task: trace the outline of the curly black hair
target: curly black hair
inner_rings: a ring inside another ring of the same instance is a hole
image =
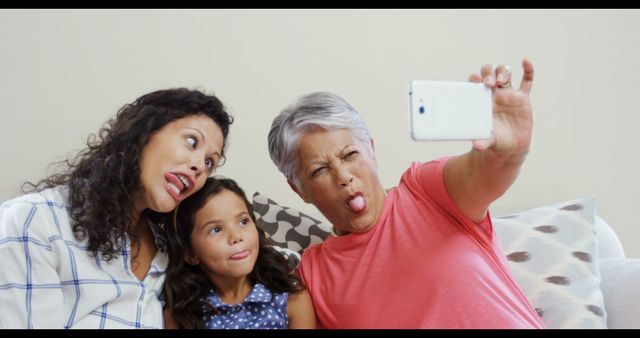
[[[256,221],[252,204],[248,201],[244,192],[233,179],[218,177],[208,177],[203,188],[191,196],[181,202],[177,209],[176,222],[167,226],[168,239],[169,265],[164,286],[163,295],[176,323],[181,328],[205,328],[206,323],[202,320],[204,313],[217,314],[217,310],[211,307],[209,303],[201,301],[208,295],[208,290],[216,288],[200,267],[188,264],[185,260],[185,252],[191,245],[191,234],[194,227],[195,213],[204,206],[209,199],[224,190],[231,191],[243,200],[250,216],[257,228],[259,240],[259,250],[256,262],[253,269],[249,275],[249,279],[252,284],[261,283],[273,293],[289,292],[303,290],[304,286],[299,276],[294,273],[294,268],[288,264],[284,256],[269,245],[264,231]]]
[[[143,150],[153,134],[171,122],[191,115],[203,115],[212,119],[221,129],[224,141],[221,155],[223,156],[230,125],[234,120],[226,111],[221,101],[213,95],[208,95],[201,91],[182,88],[175,88],[151,92],[122,107],[112,119],[108,120],[96,134],[91,134],[87,140],[87,147],[81,151],[73,158],[57,163],[67,166],[63,172],[53,174],[35,183],[27,182],[22,185],[23,193],[38,191],[60,185],[67,185],[69,189],[70,216],[74,233],[79,240],[88,237],[88,248],[91,253],[108,261],[118,257],[121,240],[129,224],[140,215],[133,215],[133,194],[140,189],[140,160]],[[163,215],[148,209],[143,212],[149,217],[161,219]]]

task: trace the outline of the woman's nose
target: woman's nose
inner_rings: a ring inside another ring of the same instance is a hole
[[[190,169],[196,173],[196,175],[197,175],[205,171],[204,166],[205,168],[204,158],[200,156],[197,156],[191,160],[190,167]]]
[[[349,171],[345,170],[340,170],[339,168],[338,173],[338,180],[339,184],[343,186],[347,186],[352,183],[354,178],[353,177]]]

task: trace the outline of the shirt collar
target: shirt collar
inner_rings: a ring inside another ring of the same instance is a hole
[[[147,217],[147,220],[155,241],[155,244],[159,251],[163,252],[167,252],[167,240],[163,222],[155,222],[151,217]]]
[[[256,283],[250,293],[241,304],[256,303],[270,303],[273,297],[271,293],[264,285],[260,283]],[[231,307],[235,305],[227,304],[223,303],[221,299],[213,289],[211,289],[208,294],[206,300],[216,308],[220,308]]]

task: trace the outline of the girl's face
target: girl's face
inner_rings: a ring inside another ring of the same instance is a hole
[[[169,123],[152,135],[143,150],[140,160],[140,179],[142,188],[136,199],[136,209],[140,212],[148,207],[157,212],[168,212],[174,209],[178,202],[197,191],[203,186],[206,179],[220,160],[224,142],[221,129],[212,119],[204,115],[191,115]]]
[[[220,285],[226,281],[244,277],[250,274],[257,259],[259,248],[259,239],[257,229],[250,216],[243,199],[231,191],[224,189],[217,194],[209,198],[203,207],[196,212],[193,229],[191,235],[191,250],[187,254],[186,261],[190,264],[200,266],[214,284]]]

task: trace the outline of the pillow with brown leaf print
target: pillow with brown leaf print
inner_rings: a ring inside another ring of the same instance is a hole
[[[548,328],[606,328],[607,321],[603,296],[600,290],[600,274],[598,264],[597,240],[595,233],[595,216],[596,198],[592,196],[560,203],[503,216],[492,216],[493,226],[508,263],[521,288]]]

